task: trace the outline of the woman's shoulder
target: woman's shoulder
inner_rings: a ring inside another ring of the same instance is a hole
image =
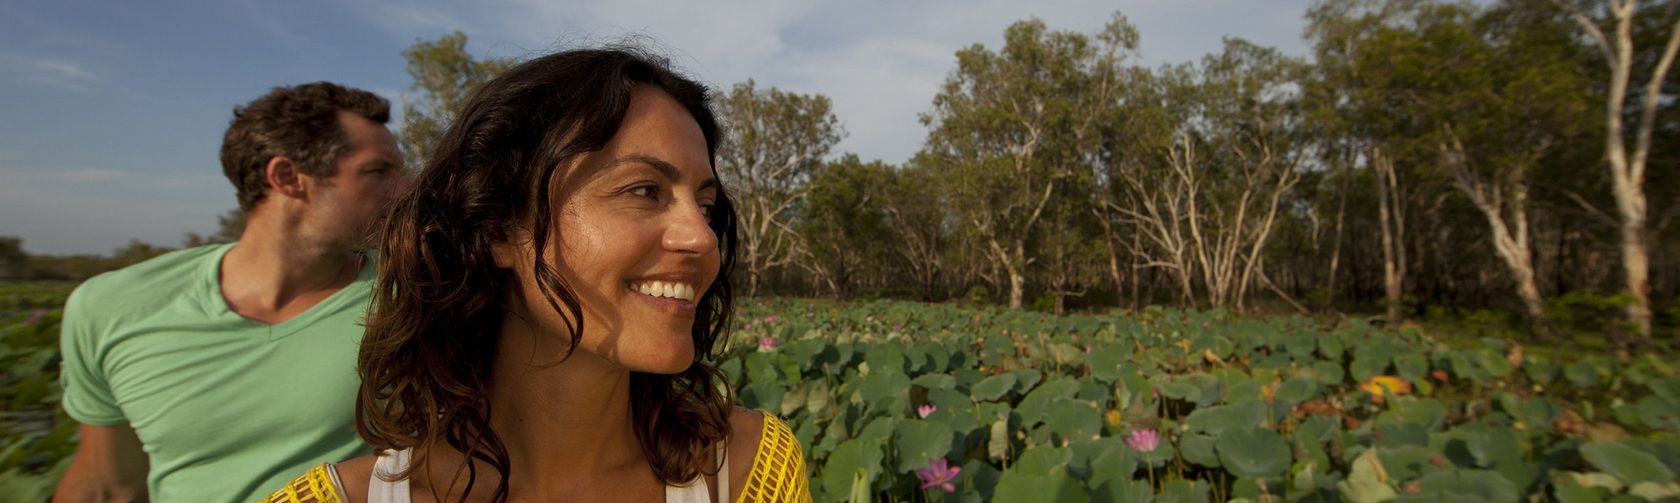
[[[345,487],[340,486],[332,464],[323,463],[312,468],[262,499],[260,503],[322,503],[351,501],[347,498],[348,493]],[[359,498],[355,501],[360,501],[366,498]]]
[[[368,494],[370,481],[379,456],[375,454],[370,454],[351,459],[334,465],[336,469],[340,486],[346,497],[343,501],[354,503],[360,503],[365,501]]]
[[[739,495],[736,501],[774,502],[787,501],[810,501],[808,478],[805,469],[802,450],[788,426],[775,416],[766,412],[735,408],[730,417],[732,433],[729,448],[730,495]]]

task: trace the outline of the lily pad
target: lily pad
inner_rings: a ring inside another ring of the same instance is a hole
[[[1001,374],[988,377],[975,384],[971,391],[972,396],[978,401],[993,401],[998,399],[1010,390],[1016,383],[1017,377],[1012,374]]]

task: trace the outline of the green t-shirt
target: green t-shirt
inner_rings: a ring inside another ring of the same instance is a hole
[[[292,319],[272,325],[246,319],[230,310],[219,290],[219,264],[231,245],[212,245],[174,252],[88,280],[71,294],[65,308],[61,332],[63,406],[72,418],[91,425],[128,424],[135,430],[149,457],[148,491],[153,502],[239,502],[256,500],[318,463],[339,461],[371,452],[354,431],[353,408],[359,381],[355,366],[374,267],[369,259],[354,282]]]

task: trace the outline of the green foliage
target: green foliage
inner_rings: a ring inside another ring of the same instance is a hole
[[[1510,501],[1539,492],[1580,495],[1579,484],[1551,473],[1585,468],[1582,477],[1617,481],[1604,497],[1642,495],[1662,493],[1680,465],[1676,426],[1667,420],[1671,397],[1680,396],[1680,377],[1658,359],[1509,360],[1510,344],[1492,338],[1468,348],[1449,348],[1415,330],[1386,331],[1359,324],[1325,328],[1303,319],[1252,319],[1216,312],[1155,310],[1143,315],[1081,315],[1057,317],[1030,312],[985,310],[959,305],[878,301],[844,304],[771,299],[743,306],[737,319],[760,320],[776,312],[774,323],[757,323],[733,335],[724,361],[748,360],[731,380],[752,389],[800,389],[813,382],[833,382],[841,403],[827,408],[780,406],[796,429],[833,432],[839,437],[806,444],[818,500],[850,497],[859,473],[866,474],[873,499],[918,500],[914,469],[937,457],[963,467],[957,499],[1080,501],[1149,498],[1160,501],[1345,499],[1355,501],[1431,498],[1473,501]],[[772,360],[750,343],[768,333],[801,333],[778,349],[800,363],[790,376],[781,366],[750,363]],[[1356,364],[1371,376],[1411,383],[1406,391],[1385,387],[1381,403],[1354,379],[1321,379],[1327,367],[1349,377]],[[1541,386],[1528,367],[1540,363],[1594,377],[1579,384],[1560,377]],[[1144,453],[1124,439],[1133,430],[1158,432],[1158,445]],[[1589,441],[1590,431],[1612,427],[1634,436],[1624,441]],[[795,358],[793,352],[847,355],[832,359]],[[922,419],[911,405],[933,404],[938,409]],[[1056,348],[1086,348],[1073,360]],[[1621,420],[1604,411],[1624,410]]]
[[[435,145],[476,89],[516,63],[513,59],[497,58],[477,59],[466,50],[467,35],[457,31],[434,40],[418,40],[402,52],[412,82],[402,104],[403,113],[399,140],[407,167],[417,173],[431,155]]]

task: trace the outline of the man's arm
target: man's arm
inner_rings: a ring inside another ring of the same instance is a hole
[[[59,484],[53,498],[54,503],[114,502],[146,501],[148,497],[146,482],[149,461],[134,430],[125,424],[107,426],[83,424],[79,427],[80,443],[64,478]]]

